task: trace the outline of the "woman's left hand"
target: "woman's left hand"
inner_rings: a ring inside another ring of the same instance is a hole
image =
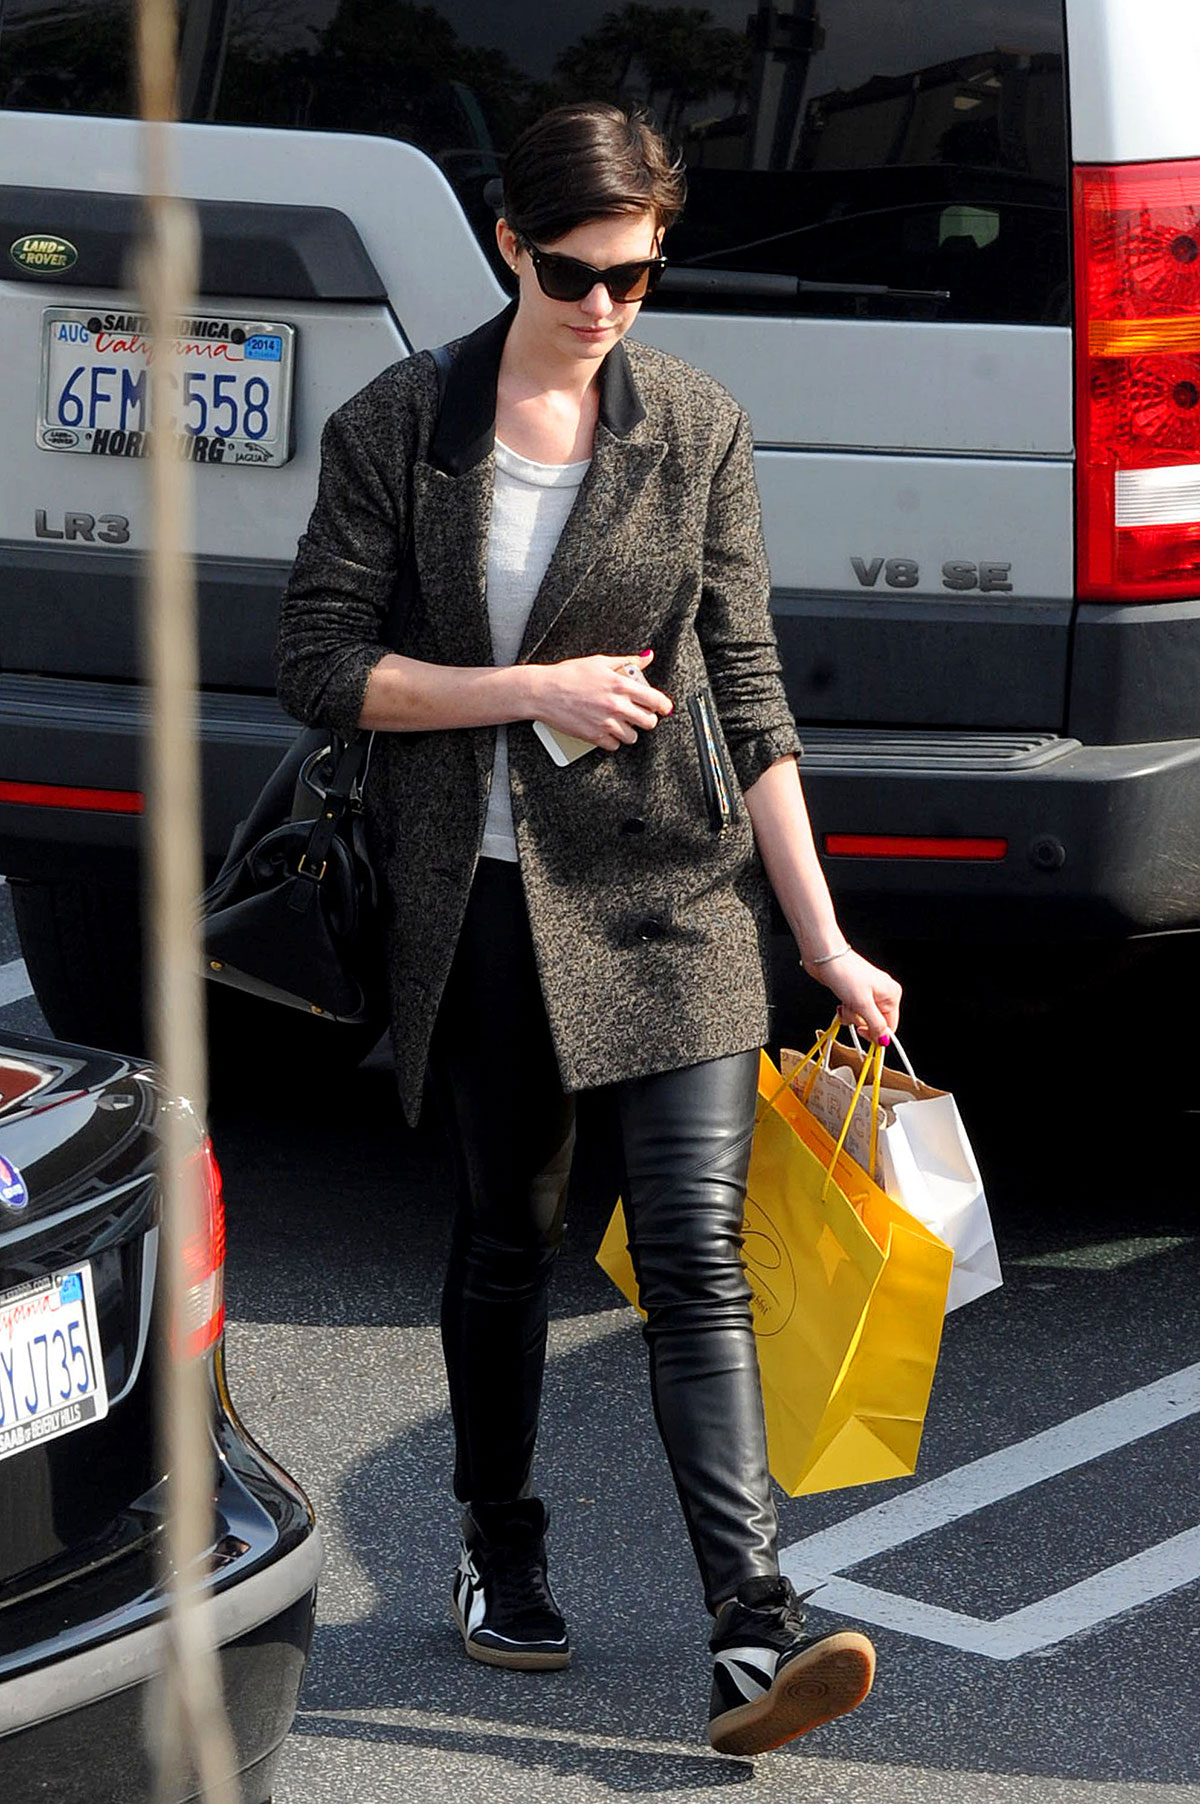
[[[830,963],[810,972],[828,987],[838,999],[840,1017],[845,1024],[853,1026],[873,1041],[885,1041],[897,1030],[902,990],[898,981],[852,950]]]

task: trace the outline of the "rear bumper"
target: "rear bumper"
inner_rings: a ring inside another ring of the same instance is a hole
[[[0,674],[0,785],[23,784],[35,792],[64,788],[142,795],[145,779],[143,760],[147,721],[147,694],[135,684]],[[137,880],[136,862],[143,835],[142,814],[111,807],[58,806],[39,801],[0,801],[0,869],[6,876],[49,881],[77,876],[112,882]],[[271,696],[203,693],[200,699],[200,742],[205,856],[214,869],[223,857],[235,828],[299,729]]]
[[[164,1671],[168,1623],[162,1618],[112,1640],[0,1683],[0,1738],[88,1708],[100,1701],[149,1682]],[[287,1554],[207,1600],[208,1635],[224,1651],[288,1615],[296,1604],[314,1596],[323,1558],[321,1535],[315,1525],[311,1533]]]
[[[157,1799],[146,1728],[167,1654],[167,1596],[144,1552],[121,1564],[84,1563],[67,1588],[69,1608],[55,1607],[53,1591],[9,1605],[9,1651],[0,1671],[0,1768],[13,1798],[41,1796],[47,1773],[53,1773],[56,1804],[150,1804]],[[321,1537],[304,1494],[247,1435],[231,1410],[219,1355],[211,1372],[217,1407],[213,1426],[216,1482],[214,1570],[202,1601],[219,1665],[243,1804],[258,1804],[270,1796],[275,1762],[292,1724],[309,1651],[323,1551]],[[158,1488],[139,1506],[151,1519],[162,1510]]]
[[[0,1762],[5,1778],[5,1796],[29,1800],[48,1795],[47,1775],[51,1775],[54,1804],[191,1804],[196,1798],[193,1780],[165,1800],[156,1785],[147,1731],[161,1705],[154,1679],[130,1683],[58,1715],[36,1721],[0,1740]],[[220,1647],[218,1658],[225,1705],[235,1751],[235,1794],[243,1804],[269,1804],[283,1745],[292,1724],[311,1634],[312,1594],[308,1593],[289,1608]]]
[[[800,725],[807,752],[801,767],[819,845],[834,834],[1003,839],[1004,857],[984,862],[826,855],[826,871],[848,926],[868,920],[873,932],[1024,938],[1084,934],[1117,937],[1200,927],[1200,737],[1124,745],[1088,745],[1051,735],[845,730]],[[0,675],[0,782],[140,790],[146,698],[134,685]],[[13,878],[134,881],[143,832],[141,815],[0,801],[0,871]],[[223,857],[233,831],[298,729],[270,696],[205,695],[200,702],[205,854],[212,869]]]
[[[828,878],[846,925],[868,924],[875,935],[1012,938],[1119,937],[1200,927],[1200,739],[1122,746],[1090,746],[1052,736],[956,734],[860,734],[802,730],[807,754],[800,768]],[[844,855],[826,849],[834,835],[1001,840],[1004,856],[984,859]]]

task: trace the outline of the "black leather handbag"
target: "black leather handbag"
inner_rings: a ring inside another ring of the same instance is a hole
[[[379,886],[365,846],[361,803],[374,734],[358,732],[347,742],[321,729],[305,729],[297,737],[236,832],[220,872],[201,900],[205,970],[211,979],[332,1021],[382,1026],[387,1016]]]
[[[366,847],[362,808],[375,733],[360,730],[346,740],[324,728],[302,730],[239,826],[218,875],[200,900],[204,969],[212,980],[334,1022],[384,1027],[387,1016],[381,893]],[[384,639],[392,644],[412,602],[416,578],[409,534]],[[444,346],[432,352],[437,370],[439,411],[450,360]]]

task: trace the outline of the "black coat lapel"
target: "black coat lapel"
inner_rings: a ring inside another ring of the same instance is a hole
[[[429,462],[453,476],[461,476],[490,455],[493,449],[498,373],[504,344],[516,312],[516,302],[460,342],[448,370],[442,403],[429,450]]]

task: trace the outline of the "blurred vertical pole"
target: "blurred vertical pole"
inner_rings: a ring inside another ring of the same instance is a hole
[[[158,1796],[163,1804],[180,1796],[187,1775],[196,1774],[204,1804],[235,1804],[234,1757],[199,1583],[212,1537],[213,1476],[208,1372],[205,1361],[188,1354],[186,1244],[202,1229],[200,1188],[195,1178],[198,1124],[205,1112],[204,1000],[194,929],[196,899],[203,888],[196,722],[196,628],[194,582],[190,548],[190,465],[176,453],[168,348],[179,318],[189,310],[198,272],[195,211],[172,196],[171,135],[177,85],[177,0],[137,0],[137,50],[144,148],[145,231],[138,278],[153,348],[150,370],[152,548],[148,559],[143,632],[152,692],[152,723],[147,775],[151,868],[147,897],[151,985],[148,999],[152,1045],[170,1101],[162,1116],[163,1242],[168,1273],[170,1344],[164,1342],[159,1387],[160,1454],[168,1485],[166,1553],[171,1579],[166,1672],[150,1730]]]

